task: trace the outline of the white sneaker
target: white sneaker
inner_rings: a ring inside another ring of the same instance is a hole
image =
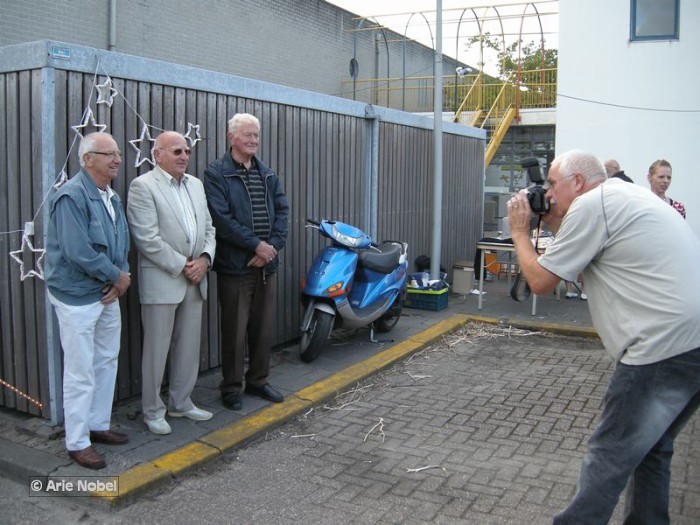
[[[191,409],[183,412],[169,410],[168,414],[173,417],[185,417],[192,420],[197,421],[205,421],[209,420],[213,417],[212,413],[202,409],[195,407]]]
[[[485,290],[484,292],[481,292],[477,289],[472,289],[470,292],[470,294],[475,295],[484,295],[486,294]]]
[[[586,301],[587,299],[587,294],[585,293],[581,293],[580,298],[582,300]]]
[[[566,299],[569,299],[578,297],[578,294],[574,292],[567,292],[565,296]]]
[[[144,418],[144,421],[152,433],[160,435],[165,435],[169,434],[173,431],[170,426],[167,422],[164,417],[157,419],[152,420],[150,419]]]

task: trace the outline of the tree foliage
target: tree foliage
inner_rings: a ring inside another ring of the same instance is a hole
[[[520,52],[520,56],[518,56],[518,41],[513,42],[504,49],[501,41],[488,33],[472,37],[467,42],[467,47],[477,44],[483,44],[484,49],[491,49],[497,52],[498,60],[499,76],[504,79],[508,78],[513,72],[518,70],[519,63],[521,71],[532,71],[544,69],[557,69],[558,49],[544,49],[533,41],[522,46]],[[482,62],[480,66],[482,70],[484,66]]]

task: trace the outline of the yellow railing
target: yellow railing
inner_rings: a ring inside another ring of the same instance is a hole
[[[431,76],[403,78],[399,77],[368,79],[343,82],[343,97],[411,112],[432,112],[434,100],[434,78]],[[451,111],[472,112],[478,109],[489,109],[503,88],[505,81],[480,73],[455,78],[454,74],[443,77],[443,111]],[[503,96],[518,109],[535,108],[550,108],[556,106],[556,68],[532,71],[523,71],[520,75],[520,84],[523,88],[518,89],[517,76],[510,81]]]
[[[557,69],[542,69],[544,70],[522,71],[520,75],[520,100],[518,105],[519,109],[538,108],[552,108],[556,107],[557,76]]]
[[[484,75],[481,71],[473,80],[461,104],[455,113],[454,122],[459,122],[462,114],[466,112],[474,113],[483,108],[483,104],[482,99],[483,93]]]

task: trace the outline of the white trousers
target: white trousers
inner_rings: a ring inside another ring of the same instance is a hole
[[[66,448],[70,451],[81,450],[91,445],[89,434],[90,430],[98,431],[109,430],[119,354],[121,331],[121,314],[118,300],[105,306],[99,302],[87,305],[77,306],[68,305],[58,300],[49,293],[50,302],[54,306],[59,323],[61,343],[64,357],[63,394],[64,423],[66,438]]]

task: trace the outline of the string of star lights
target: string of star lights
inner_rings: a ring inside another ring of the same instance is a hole
[[[43,403],[35,399],[2,379],[0,379],[0,384],[7,388],[14,393],[25,399],[40,409],[43,407]]]
[[[64,161],[54,180],[53,189],[48,192],[37,209],[31,221],[25,223],[23,230],[16,230],[5,232],[0,232],[0,236],[15,233],[22,233],[20,248],[7,253],[20,266],[20,281],[35,277],[44,280],[43,264],[46,251],[42,248],[36,248],[33,240],[34,234],[34,222],[39,215],[51,192],[58,189],[69,180],[67,170],[68,160],[77,143],[86,135],[93,132],[104,132],[108,126],[99,122],[90,106],[90,102],[95,94],[95,104],[111,108],[117,96],[121,96],[127,106],[137,117],[141,125],[140,137],[127,141],[136,153],[134,168],[138,168],[146,162],[155,167],[154,152],[155,139],[151,135],[151,128],[161,132],[165,130],[150,124],[143,118],[119,89],[115,87],[111,78],[107,74],[104,83],[98,83],[97,79],[101,65],[98,59],[87,104],[78,123],[70,127],[75,133],[69,149]],[[200,131],[200,125],[187,122],[187,130],[183,135],[193,149],[198,142],[203,140]]]
[[[85,135],[96,131],[101,132],[107,130],[107,125],[99,123],[90,106],[93,94],[96,93],[95,105],[104,105],[111,109],[115,97],[121,96],[129,109],[137,116],[141,126],[140,137],[128,141],[137,153],[134,167],[138,169],[145,161],[155,167],[153,155],[153,139],[150,132],[151,128],[163,132],[161,128],[148,124],[124,95],[114,86],[111,78],[107,75],[105,82],[98,84],[97,80],[100,64],[98,60],[87,104],[78,123],[69,127],[75,132],[64,161],[54,180],[52,187],[44,196],[31,221],[24,223],[24,229],[0,232],[0,236],[21,233],[21,244],[19,248],[8,252],[9,257],[19,265],[21,282],[35,277],[44,281],[44,268],[45,248],[36,248],[33,239],[35,232],[34,223],[48,199],[51,192],[57,190],[68,181],[67,167],[70,156],[76,146]],[[187,122],[188,128],[184,136],[192,148],[202,140],[199,125]],[[1,378],[0,385],[41,409],[43,404]]]

